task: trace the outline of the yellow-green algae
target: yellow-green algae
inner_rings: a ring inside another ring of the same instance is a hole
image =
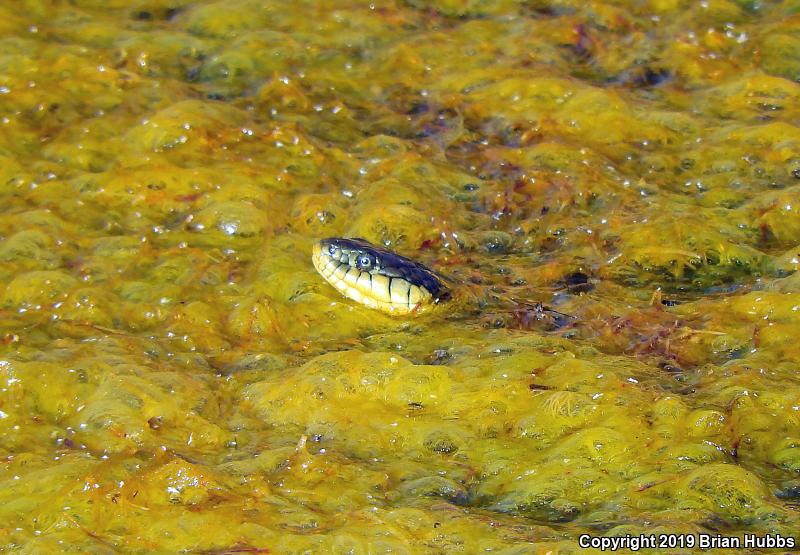
[[[26,1],[0,3],[0,551],[12,553],[318,552],[323,553],[576,553],[578,534],[795,533],[800,529],[800,346],[800,184],[800,3],[746,0],[612,2],[445,0],[431,2],[99,0]],[[308,255],[316,238],[339,235],[364,237],[430,264],[460,283],[467,294],[432,315],[405,321],[378,314],[341,298],[314,273]],[[551,330],[508,299],[544,302],[577,318],[566,328]]]

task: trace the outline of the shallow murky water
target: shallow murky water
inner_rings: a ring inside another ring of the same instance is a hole
[[[797,1],[739,0],[612,2],[442,0],[435,2],[97,0],[0,2],[0,550],[21,553],[77,552],[574,553],[581,534],[612,537],[645,534],[796,534],[800,527],[800,278],[800,34],[800,5]],[[392,318],[344,299],[315,273],[309,257],[314,240],[330,236],[362,237],[428,264],[457,284],[454,300],[418,318]],[[573,318],[555,323],[537,319],[536,301]]]

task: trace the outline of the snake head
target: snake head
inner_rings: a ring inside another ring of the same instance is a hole
[[[425,266],[360,238],[327,238],[319,241],[313,247],[312,260],[316,269],[325,279],[345,296],[369,307],[393,314],[417,314],[427,306],[446,299],[448,291],[441,278]]]

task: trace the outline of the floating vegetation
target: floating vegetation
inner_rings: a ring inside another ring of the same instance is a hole
[[[793,536],[800,528],[800,345],[800,45],[797,2],[521,2],[517,0],[353,1],[28,0],[0,4],[0,549],[16,553],[479,553],[577,553],[579,535],[699,534]],[[419,261],[452,281],[452,299],[413,319],[390,317],[348,300],[318,277],[310,262],[311,248],[320,238],[361,237]]]

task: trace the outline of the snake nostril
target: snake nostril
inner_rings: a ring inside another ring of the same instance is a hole
[[[328,247],[328,253],[332,256],[336,254],[337,250],[337,249],[336,245],[332,244],[331,243]]]

